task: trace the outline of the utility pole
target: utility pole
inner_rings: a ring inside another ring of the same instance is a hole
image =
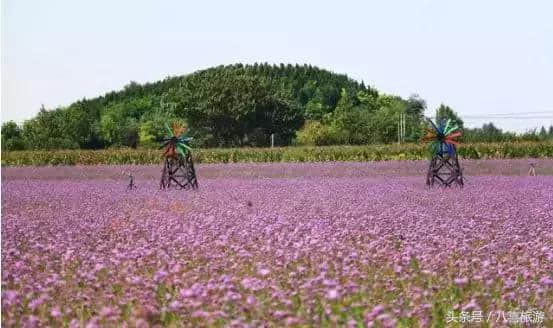
[[[405,138],[406,126],[406,117],[405,113],[402,113],[402,142],[406,143],[405,142]]]
[[[398,144],[401,144],[401,142],[405,142],[406,126],[406,115],[403,113],[399,113],[398,126]]]
[[[398,146],[401,142],[401,122],[400,124],[401,120],[401,114],[400,114],[398,122]]]
[[[403,142],[403,113],[401,113],[399,117],[399,123],[401,126],[401,142]]]

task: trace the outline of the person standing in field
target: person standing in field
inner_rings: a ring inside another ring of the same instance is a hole
[[[128,189],[131,190],[135,187],[134,182],[134,178],[132,174],[133,173],[129,173],[129,182]]]
[[[531,176],[536,176],[536,172],[535,169],[536,163],[532,162],[530,164],[530,168],[528,172],[528,175]]]

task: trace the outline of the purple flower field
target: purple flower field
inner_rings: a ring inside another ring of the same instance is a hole
[[[467,179],[465,189],[428,189],[424,184],[424,162],[359,163],[199,165],[199,191],[158,191],[159,168],[123,166],[87,167],[2,168],[2,326],[134,327],[165,326],[243,326],[448,327],[468,326],[459,320],[463,314],[481,313],[482,318],[471,326],[508,326],[490,313],[535,310],[544,314],[540,326],[553,327],[553,175],[527,176],[526,161],[474,161],[465,164]],[[136,174],[138,189],[127,192],[124,171]],[[537,173],[550,172],[553,160],[540,160]],[[495,169],[503,175],[490,175]]]

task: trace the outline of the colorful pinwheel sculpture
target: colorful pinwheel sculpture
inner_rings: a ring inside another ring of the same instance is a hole
[[[450,119],[446,121],[441,120],[437,125],[429,119],[428,120],[433,127],[427,130],[427,134],[422,140],[426,142],[430,142],[430,149],[432,156],[437,155],[442,156],[447,153],[451,157],[455,156],[456,152],[456,147],[460,143],[455,139],[463,135],[459,128],[459,126]]]
[[[460,143],[455,139],[463,135],[458,126],[450,119],[444,122],[443,120],[438,123],[438,126],[428,119],[432,127],[428,129],[423,141],[430,142],[430,148],[431,158],[426,181],[427,185],[432,186],[436,181],[444,186],[448,187],[455,183],[461,187],[464,185],[462,171],[460,167],[456,151],[456,147]]]
[[[160,149],[165,148],[163,155],[165,161],[160,182],[160,188],[163,189],[169,188],[173,185],[181,189],[197,189],[198,185],[191,153],[190,141],[193,139],[184,135],[185,128],[177,123],[173,123],[171,128],[166,124],[165,126],[170,137],[163,140]]]
[[[171,129],[166,123],[165,126],[167,131],[170,137],[163,140],[162,146],[160,148],[165,148],[165,151],[163,155],[165,157],[177,158],[177,156],[181,158],[185,158],[186,154],[191,151],[190,142],[193,138],[182,135],[186,129],[177,123],[173,123]]]

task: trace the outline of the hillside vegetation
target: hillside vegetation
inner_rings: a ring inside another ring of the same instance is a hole
[[[171,120],[180,120],[189,126],[189,134],[194,137],[194,146],[206,148],[220,147],[269,146],[271,134],[277,146],[291,145],[386,144],[397,140],[399,115],[405,116],[405,142],[414,142],[420,139],[423,129],[423,114],[427,104],[415,94],[408,99],[382,94],[376,90],[346,76],[308,65],[236,64],[211,68],[182,76],[172,77],[153,83],[139,84],[131,81],[123,90],[111,92],[93,99],[82,99],[68,106],[49,110],[42,107],[37,115],[20,126],[12,122],[5,123],[2,128],[2,150],[73,149],[99,149],[122,146],[154,148],[163,137],[165,123]],[[522,138],[502,131],[487,123],[481,129],[465,130],[465,142],[516,140]],[[451,108],[443,104],[436,112],[437,117],[455,119],[462,128],[463,122]],[[547,132],[544,128],[539,134],[532,133],[521,137],[526,140],[543,140],[553,138],[553,126]]]

